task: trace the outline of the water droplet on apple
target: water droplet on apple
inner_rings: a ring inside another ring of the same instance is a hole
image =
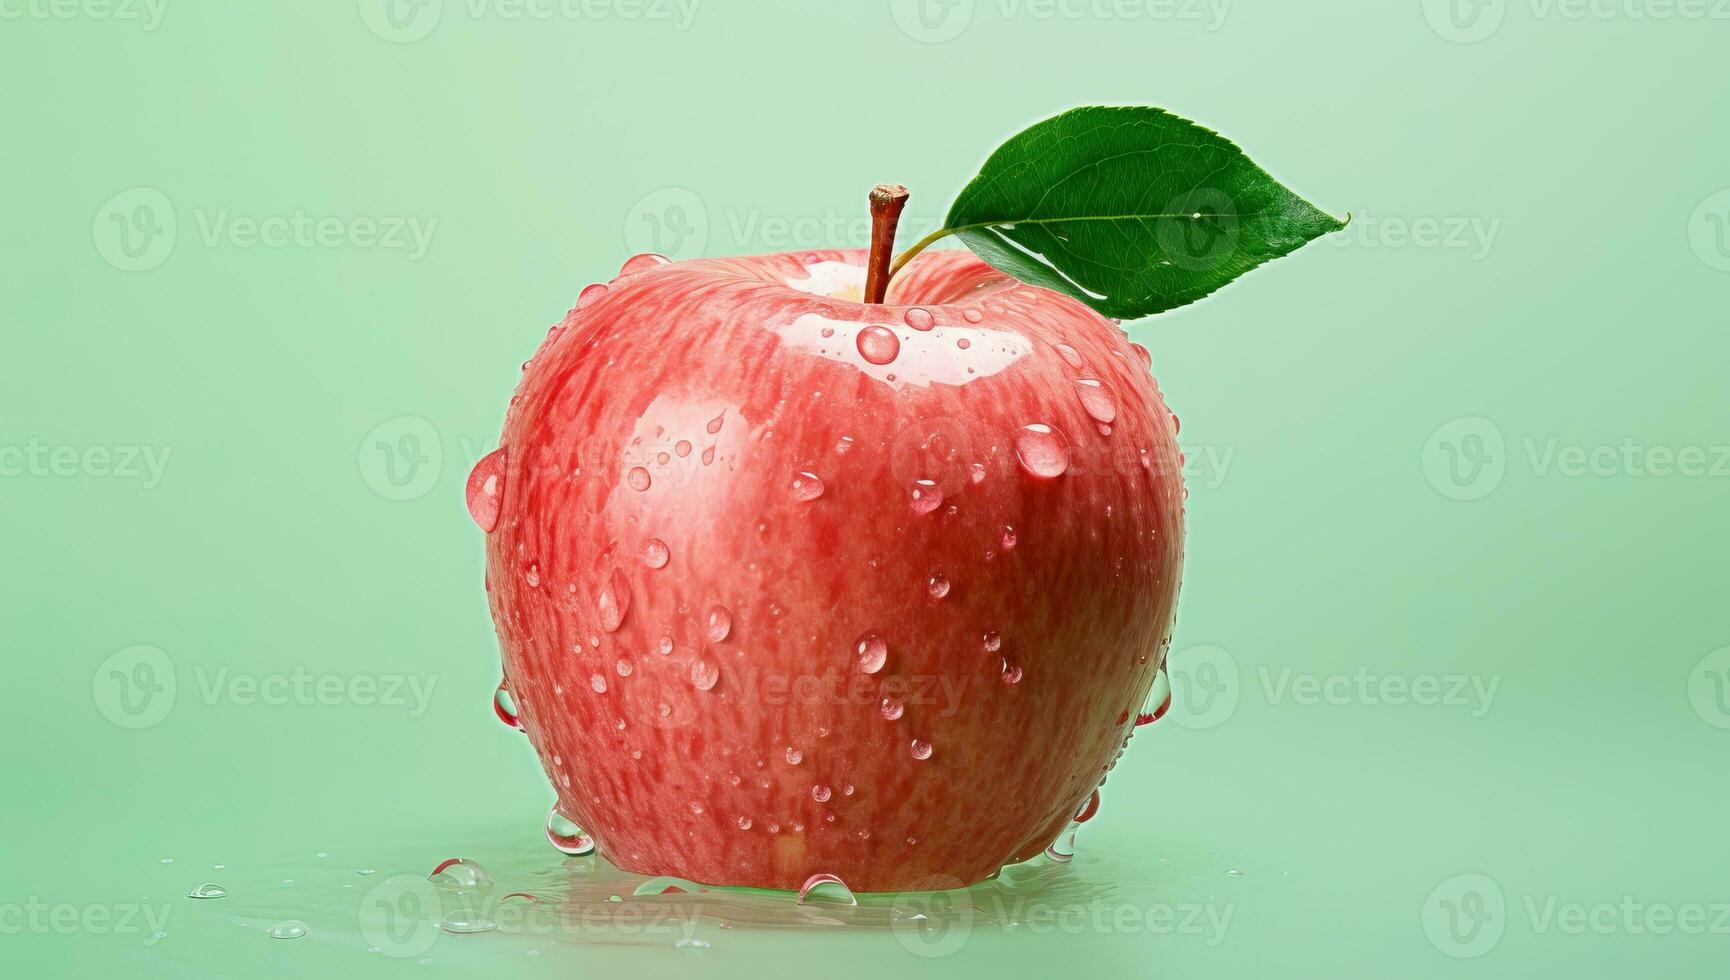
[[[908,326],[918,331],[930,331],[934,325],[934,316],[930,311],[919,307],[914,307],[905,313],[904,320]]]
[[[628,584],[623,575],[615,568],[597,595],[597,612],[603,629],[609,633],[617,630],[623,622],[631,602],[631,595]]]
[[[1078,824],[1086,822],[1096,814],[1100,803],[1100,793],[1096,787],[1088,799],[1073,818],[1074,822]]]
[[[550,843],[562,853],[571,856],[582,856],[592,853],[595,849],[595,842],[579,826],[561,814],[556,807],[549,813],[546,824],[546,836]]]
[[[854,438],[848,435],[844,435],[840,437],[835,445],[834,450],[838,455],[844,455],[850,451],[855,442]]]
[[[970,349],[971,345],[971,341],[966,338],[961,338],[957,340],[957,348],[964,350]]]
[[[1068,344],[1059,343],[1053,345],[1054,349],[1072,369],[1080,369],[1083,365],[1083,361],[1078,351]]]
[[[537,563],[530,563],[524,571],[524,577],[527,584],[532,588],[539,588],[541,581],[540,571]]]
[[[899,719],[904,714],[904,705],[899,699],[892,697],[884,697],[880,703],[880,711],[885,719],[891,721]]]
[[[1116,418],[1117,408],[1115,400],[1097,379],[1084,378],[1076,381],[1076,387],[1081,402],[1087,414],[1097,422],[1103,424],[1111,423]]]
[[[985,651],[989,653],[995,653],[1000,650],[1002,643],[1001,635],[996,631],[987,631],[982,638],[982,644]]]
[[[963,318],[968,322],[977,324],[983,320],[983,313],[978,309],[969,307],[962,311]]]
[[[855,645],[855,651],[858,668],[863,674],[874,674],[881,670],[887,659],[887,645],[881,636],[873,631],[860,636]]]
[[[921,515],[928,514],[937,509],[942,503],[942,492],[940,486],[935,481],[928,479],[919,479],[914,481],[911,491],[910,498],[911,507],[914,513]]]
[[[1013,550],[1016,546],[1018,542],[1018,536],[1016,530],[1011,525],[1005,525],[1002,530],[1001,543],[1003,550],[1008,551]]]
[[[812,787],[811,795],[814,800],[819,803],[827,802],[832,796],[829,786],[818,784]]]
[[[671,636],[663,636],[660,640],[657,648],[660,654],[665,655],[671,654],[675,648],[675,644]]]
[[[640,253],[629,258],[622,266],[620,270],[620,276],[631,275],[669,264],[671,260],[665,256],[657,253]]]
[[[877,325],[870,325],[861,329],[856,338],[856,345],[862,357],[870,363],[877,365],[885,365],[894,361],[900,352],[900,341],[892,331],[885,327]]]
[[[969,468],[969,478],[971,483],[975,485],[983,483],[987,475],[987,470],[984,464],[980,462],[973,462]]]
[[[840,878],[832,874],[821,873],[812,875],[801,887],[796,900],[797,905],[824,904],[854,906],[858,904],[856,897]]]
[[[737,824],[740,830],[750,830],[753,825],[753,821],[748,817],[738,817]]]
[[[605,693],[608,689],[608,685],[604,675],[598,673],[591,675],[590,684],[591,688],[597,693]]]
[[[1015,435],[1015,450],[1017,458],[1024,471],[1037,478],[1048,479],[1060,476],[1067,471],[1069,463],[1069,453],[1067,440],[1058,430],[1046,424],[1034,423],[1022,427]]]
[[[305,937],[309,931],[308,926],[304,922],[297,920],[286,920],[275,924],[267,929],[267,934],[270,938],[282,940],[293,940]]]
[[[674,452],[680,458],[686,458],[692,450],[693,446],[688,440],[679,440],[674,447]]]
[[[639,492],[646,491],[651,485],[651,477],[647,469],[641,466],[637,466],[630,469],[627,475],[627,481],[631,489]]]
[[[652,569],[659,569],[665,567],[670,559],[670,550],[666,542],[658,538],[651,538],[645,543],[643,557],[645,565]]]
[[[690,674],[693,686],[700,691],[708,691],[715,687],[719,678],[719,669],[717,665],[705,659],[698,659],[692,663]]]
[[[628,677],[634,672],[634,666],[629,659],[622,657],[616,660],[615,669],[619,677]],[[620,719],[615,727],[624,728],[624,720]]]
[[[1024,675],[1021,667],[1004,658],[1000,666],[1000,678],[1003,683],[1011,686],[1019,683]]]
[[[1150,351],[1145,347],[1138,343],[1131,343],[1131,348],[1137,358],[1141,363],[1144,369],[1151,371],[1152,367],[1152,357]]]
[[[724,424],[725,412],[723,412],[705,424],[706,433],[713,434],[718,433]]]
[[[910,752],[913,758],[917,760],[925,760],[931,757],[933,750],[930,742],[922,739],[915,738],[910,741]]]
[[[822,495],[825,489],[823,481],[813,473],[807,472],[800,472],[795,475],[790,484],[791,493],[795,499],[802,502],[816,499]]]
[[[929,576],[926,585],[927,593],[934,599],[941,599],[948,595],[951,587],[950,581],[942,570],[936,570]]]
[[[603,296],[608,292],[608,286],[603,283],[595,283],[585,287],[580,293],[575,304],[575,309],[581,309],[589,305]]]
[[[494,931],[499,928],[499,924],[479,909],[460,908],[447,913],[440,922],[440,929],[448,934],[456,935],[479,934]]]
[[[717,604],[710,607],[707,613],[706,622],[706,634],[711,642],[722,642],[729,636],[732,625],[732,617],[730,611],[723,606]]]
[[[1074,825],[1070,825],[1046,850],[1044,855],[1050,860],[1057,863],[1067,863],[1071,861],[1074,855],[1075,848],[1074,844],[1075,832]]]
[[[466,487],[466,502],[472,518],[484,533],[491,533],[497,525],[501,512],[507,460],[507,449],[499,448],[483,457],[475,466],[469,475]]]
[[[715,446],[710,446],[703,450],[700,457],[702,464],[706,466],[711,464],[715,457]]]
[[[193,888],[188,894],[189,898],[203,900],[226,898],[229,892],[222,886],[214,883],[204,883]]]
[[[803,759],[802,751],[790,746],[786,748],[784,756],[788,764],[793,765],[799,765]]]
[[[1172,702],[1172,691],[1168,674],[1165,666],[1160,667],[1142,711],[1138,714],[1135,723],[1137,727],[1153,723],[1163,717],[1170,709]]]
[[[502,678],[495,692],[494,704],[495,714],[501,722],[514,729],[523,730],[513,697],[506,682]]]

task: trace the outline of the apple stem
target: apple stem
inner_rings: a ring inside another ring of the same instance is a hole
[[[868,199],[872,225],[871,238],[864,295],[864,301],[869,304],[883,304],[891,274],[891,262],[897,225],[909,195],[907,187],[897,184],[879,184],[871,191]]]

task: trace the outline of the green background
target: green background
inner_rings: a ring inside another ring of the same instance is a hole
[[[156,21],[145,6],[0,0],[0,433],[5,746],[0,759],[0,962],[45,975],[142,977],[508,971],[513,975],[865,975],[923,968],[965,975],[1288,976],[1718,976],[1730,958],[1730,849],[1724,848],[1730,625],[1726,623],[1730,220],[1730,20],[1647,0],[1578,8],[1559,0],[1461,0],[1462,20],[1420,0],[1235,0],[1217,22],[1204,4],[959,0],[919,21],[912,4],[700,0],[689,23],[619,0],[512,18],[510,4],[443,0],[393,27],[374,4],[168,2]],[[1188,567],[1173,656],[1178,706],[1134,741],[1062,881],[1040,893],[1053,908],[1107,908],[1077,928],[981,920],[941,957],[883,925],[703,930],[707,953],[598,937],[443,936],[423,957],[369,956],[355,926],[364,868],[421,874],[452,854],[525,875],[563,873],[538,834],[551,794],[526,744],[487,708],[499,663],[482,593],[480,539],[461,502],[463,476],[494,439],[517,367],[582,288],[648,246],[683,257],[862,243],[863,191],[885,179],[913,188],[907,229],[928,228],[991,148],[1034,119],[1090,102],[1159,104],[1222,130],[1290,186],[1354,225],[1194,306],[1129,328],[1150,350],[1191,459]],[[272,706],[220,681],[278,683],[300,672],[342,689]],[[1146,913],[1165,904],[1231,915],[1221,935],[1148,929]],[[273,246],[247,238],[245,221],[301,215],[335,229]],[[132,904],[167,912],[165,937],[83,921]],[[432,231],[425,250],[367,236],[401,219]],[[279,943],[261,931],[278,917],[307,919],[311,937]],[[79,925],[30,925],[31,903],[75,908]],[[141,703],[113,674],[176,684]],[[231,889],[223,903],[181,898],[207,879]],[[1442,704],[1387,696],[1436,684]],[[147,448],[161,471],[115,465]]]

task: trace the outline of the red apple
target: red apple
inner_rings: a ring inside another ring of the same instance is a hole
[[[517,714],[558,793],[558,811],[593,836],[603,856],[625,870],[719,884],[796,889],[813,874],[833,873],[861,892],[975,882],[1043,850],[1089,800],[1125,742],[1165,656],[1181,570],[1183,502],[1175,423],[1148,372],[1149,356],[1112,323],[1074,299],[1006,277],[967,252],[923,252],[892,281],[885,305],[861,304],[864,251],[829,251],[675,263],[640,255],[611,283],[589,287],[526,368],[496,451],[470,479],[471,506],[485,529],[490,600]]]

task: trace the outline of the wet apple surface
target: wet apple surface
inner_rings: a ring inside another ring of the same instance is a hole
[[[711,883],[797,889],[817,874],[835,875],[857,892],[973,883],[1046,848],[1088,803],[1139,719],[1168,644],[1183,551],[1181,466],[1174,429],[1143,352],[1112,323],[1073,298],[1013,280],[965,252],[925,252],[892,281],[884,304],[860,304],[864,252],[831,251],[672,263],[639,256],[612,282],[588,288],[526,366],[499,444],[469,483],[470,506],[487,534],[487,584],[514,713],[557,791],[561,838],[586,835],[620,868]]]

